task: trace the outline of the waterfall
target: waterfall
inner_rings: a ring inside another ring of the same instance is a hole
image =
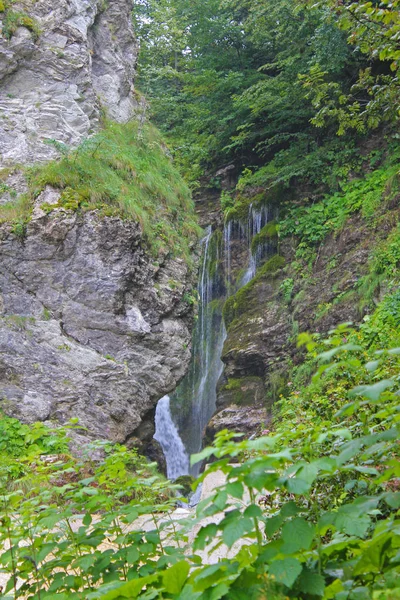
[[[188,373],[182,382],[171,396],[162,398],[157,406],[155,439],[161,444],[167,462],[168,478],[173,479],[187,473],[197,476],[201,465],[194,465],[190,469],[188,456],[201,450],[204,431],[216,408],[217,396],[217,384],[223,372],[224,365],[221,358],[226,332],[222,316],[222,310],[225,300],[253,278],[260,263],[268,249],[261,244],[253,252],[252,242],[266,224],[269,216],[267,207],[255,207],[250,204],[247,222],[233,221],[226,223],[222,235],[208,227],[201,242],[202,252],[198,285],[199,305],[198,319],[193,336],[192,355]],[[233,260],[234,252],[239,252],[241,258]]]
[[[170,408],[170,396],[164,396],[157,404],[155,417],[156,433],[154,437],[161,445],[167,464],[167,477],[173,481],[180,476],[189,473],[189,457],[186,451],[177,429],[172,419]]]
[[[254,277],[261,260],[263,251],[262,244],[258,245],[257,249],[253,253],[252,246],[252,242],[255,236],[259,234],[261,230],[268,222],[268,207],[264,206],[255,209],[251,203],[249,210],[247,226],[248,254],[248,266],[244,275],[240,283],[243,286],[250,282]]]

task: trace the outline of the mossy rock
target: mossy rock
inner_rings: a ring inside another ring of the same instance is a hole
[[[267,193],[263,192],[253,196],[246,196],[238,195],[235,200],[235,203],[233,207],[229,208],[226,214],[226,222],[232,221],[247,222],[248,217],[250,204],[257,207],[267,203],[268,198]]]
[[[229,327],[231,323],[243,313],[257,307],[258,303],[257,298],[252,298],[251,293],[255,286],[263,279],[267,277],[273,277],[278,274],[281,269],[285,266],[285,258],[276,254],[265,263],[258,271],[254,279],[227,300],[224,305],[223,312],[223,316],[226,327]]]
[[[11,39],[19,27],[24,27],[30,31],[35,41],[39,39],[41,32],[38,22],[33,18],[24,12],[22,12],[11,10],[4,0],[0,0],[0,12],[6,13],[3,24],[2,34],[6,39]]]
[[[219,391],[219,402],[224,405],[233,404],[240,406],[251,406],[264,401],[265,395],[264,383],[262,377],[252,376],[245,376],[247,377],[235,378],[229,378],[226,384],[221,387]]]
[[[254,255],[259,246],[267,243],[273,241],[271,240],[277,239],[278,233],[277,223],[275,221],[271,221],[264,226],[261,230],[259,234],[255,235],[252,241],[251,246],[251,250]]]
[[[192,484],[194,483],[195,479],[193,476],[189,475],[182,475],[175,480],[174,483],[179,485],[183,488],[180,491],[183,496],[187,497],[193,491],[192,488]]]

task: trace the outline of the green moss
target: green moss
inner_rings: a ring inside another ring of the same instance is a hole
[[[271,258],[258,270],[256,276],[247,285],[242,288],[234,295],[229,298],[225,303],[223,309],[223,316],[226,327],[229,327],[231,323],[243,313],[252,309],[258,304],[257,299],[251,298],[251,293],[257,283],[264,278],[275,276],[285,265],[285,259],[281,256],[277,254]]]
[[[59,200],[55,205],[43,204],[42,208],[48,213],[59,207],[75,211],[97,210],[102,216],[118,216],[139,221],[150,251],[154,255],[170,253],[190,261],[191,246],[201,231],[197,224],[190,190],[166,154],[164,142],[154,127],[147,125],[139,132],[136,121],[123,125],[107,122],[102,131],[82,144],[78,149],[73,151],[63,146],[61,159],[52,161],[45,165],[33,167],[25,171],[30,190],[28,195],[0,207],[0,221],[26,223],[29,219],[34,199],[49,185],[62,191]]]
[[[15,33],[18,27],[25,27],[31,32],[35,41],[39,39],[41,31],[37,21],[24,12],[19,11],[15,11],[9,8],[9,3],[6,3],[2,0],[0,0],[0,11],[5,13],[5,17],[3,22],[2,35],[9,40]]]
[[[285,265],[285,260],[283,256],[276,254],[263,265],[258,271],[256,276],[249,285],[261,279],[265,276],[269,274],[273,274],[282,269]]]
[[[264,383],[262,378],[255,376],[248,376],[240,378],[229,378],[227,384],[221,388],[220,392],[227,402],[243,406],[254,405],[255,402],[263,401],[265,397]]]
[[[235,198],[234,205],[230,207],[226,210],[225,216],[227,222],[232,221],[238,221],[243,222],[247,221],[249,212],[249,208],[251,204],[254,206],[259,206],[266,203],[268,198],[266,193],[263,192],[253,196],[244,196],[240,194]]]
[[[261,230],[259,234],[255,235],[252,241],[251,246],[251,250],[254,254],[258,247],[272,240],[277,237],[278,233],[277,223],[274,221],[270,221],[272,222],[266,224]]]

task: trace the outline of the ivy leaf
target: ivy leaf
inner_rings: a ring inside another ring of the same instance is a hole
[[[189,563],[183,560],[177,563],[164,572],[163,571],[162,578],[163,584],[167,593],[172,594],[176,594],[180,593],[187,579],[189,572],[190,568]]]
[[[281,560],[277,560],[273,562],[270,566],[269,571],[270,575],[273,575],[278,583],[281,583],[285,585],[289,588],[291,588],[302,571],[302,565],[296,558],[288,557]]]

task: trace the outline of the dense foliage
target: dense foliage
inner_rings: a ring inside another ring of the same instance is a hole
[[[278,0],[272,3],[261,0],[209,0],[187,3],[180,0],[142,0],[135,5],[136,24],[141,42],[141,73],[139,84],[150,101],[152,116],[173,142],[174,149],[188,175],[194,180],[205,171],[232,160],[239,171],[248,166],[254,172],[263,167],[254,184],[271,186],[276,180],[288,183],[301,176],[323,183],[327,172],[338,164],[345,165],[357,158],[357,141],[371,129],[398,118],[398,46],[399,2],[315,2],[311,0]],[[334,139],[337,131],[343,136],[340,140]]]

